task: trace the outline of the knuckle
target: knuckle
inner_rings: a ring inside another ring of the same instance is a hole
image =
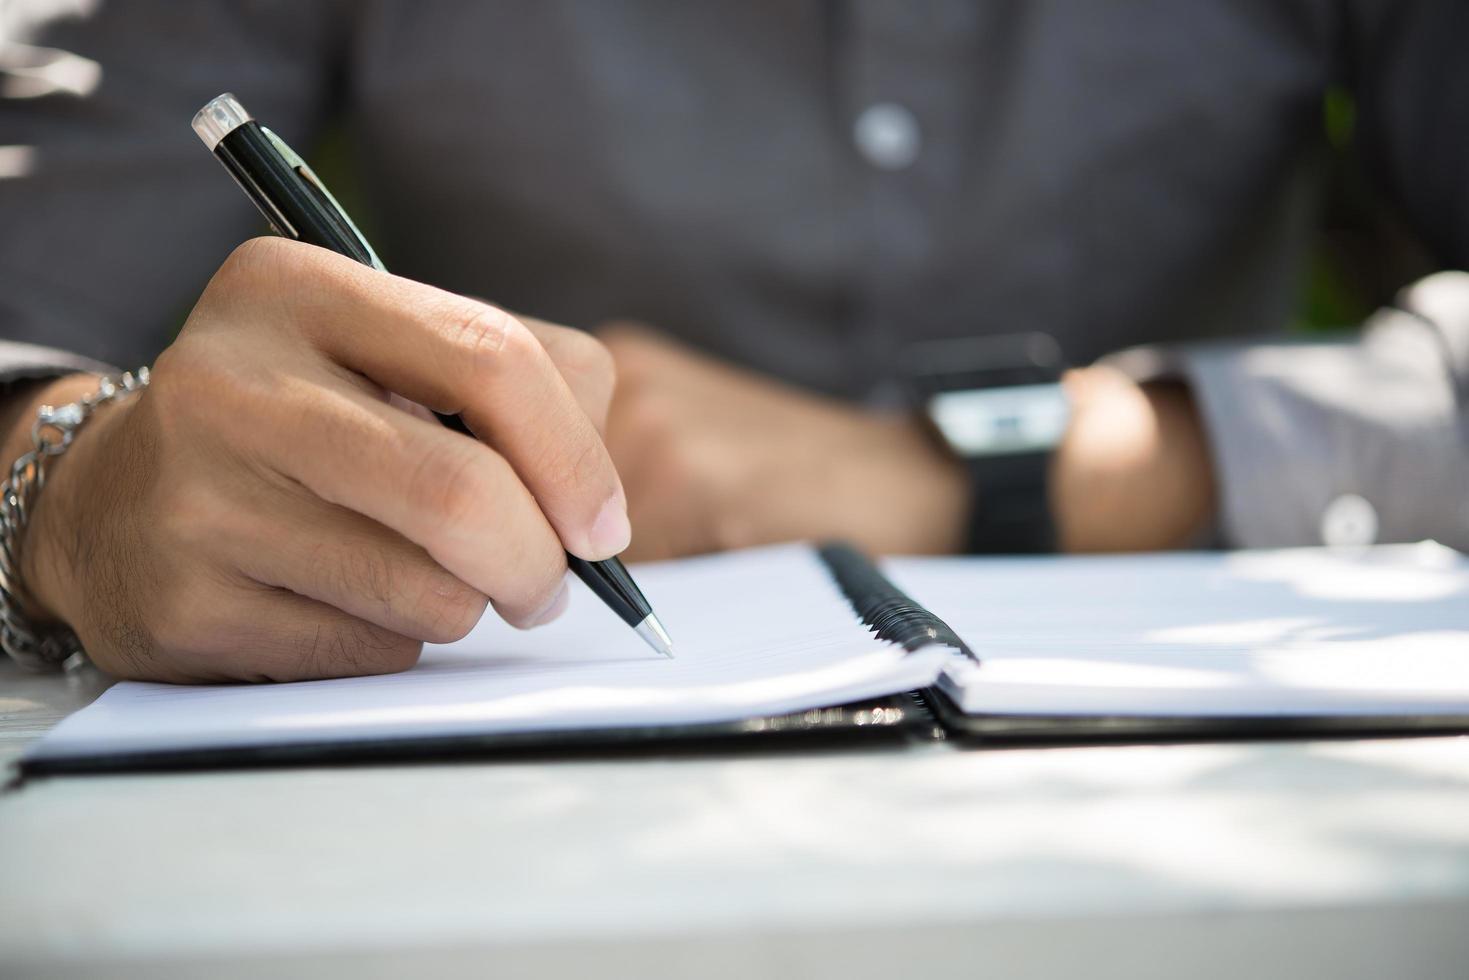
[[[240,280],[254,281],[257,276],[278,274],[285,263],[290,244],[284,239],[273,236],[259,236],[245,241],[236,247],[224,260],[211,283],[211,287],[217,282],[224,286]]]
[[[491,351],[499,361],[508,361],[515,364],[522,364],[531,359],[546,356],[544,348],[531,330],[512,315],[491,307],[494,315],[490,319],[498,320],[501,334],[498,347]]]
[[[409,499],[424,513],[432,516],[435,523],[452,531],[461,528],[472,519],[490,498],[481,469],[481,457],[485,455],[477,446],[470,445],[452,452],[439,449],[424,452],[412,469],[408,484]]]
[[[443,314],[444,324],[441,329],[448,341],[452,355],[471,379],[480,379],[493,372],[500,361],[521,352],[515,349],[528,337],[534,341],[526,329],[504,311],[490,305],[466,301],[456,304]]]

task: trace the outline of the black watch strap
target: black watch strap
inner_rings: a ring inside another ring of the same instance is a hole
[[[1034,554],[1056,551],[1056,535],[1049,502],[1049,471],[1052,451],[969,457],[964,460],[971,480],[971,510],[966,551],[975,554]]]
[[[1061,381],[1064,363],[1058,343],[1045,333],[989,334],[914,344],[905,352],[904,369],[916,408],[926,416],[935,435],[968,470],[972,492],[966,551],[977,554],[1035,554],[1056,551],[1056,535],[1049,504],[1048,479],[1053,451],[1060,442],[1071,413]]]

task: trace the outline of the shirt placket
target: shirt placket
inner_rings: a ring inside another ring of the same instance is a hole
[[[940,298],[924,296],[924,279],[941,259],[941,225],[959,197],[967,118],[971,103],[968,66],[980,27],[977,5],[959,0],[906,3],[854,0],[847,11],[839,49],[844,130],[858,167],[857,200],[862,247],[853,254],[858,265],[849,312],[854,363],[870,401],[891,401],[898,379],[894,376],[900,348],[909,339],[935,331]]]

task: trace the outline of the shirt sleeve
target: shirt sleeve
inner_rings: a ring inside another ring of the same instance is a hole
[[[150,361],[167,345],[209,276],[234,246],[263,227],[257,215],[191,131],[191,117],[206,101],[229,89],[288,139],[309,147],[330,107],[339,8],[331,4],[136,1],[129,3],[79,4],[17,2],[0,10],[0,382],[117,365],[131,368]]]
[[[1110,361],[1138,380],[1181,378],[1191,386],[1210,445],[1220,498],[1219,531],[1224,544],[1239,547],[1414,541],[1431,538],[1460,549],[1469,549],[1469,281],[1469,274],[1445,271],[1405,289],[1394,307],[1378,312],[1358,334],[1331,339],[1270,343],[1217,343],[1123,352]]]

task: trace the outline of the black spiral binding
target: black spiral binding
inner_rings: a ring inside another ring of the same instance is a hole
[[[943,621],[904,593],[882,574],[864,554],[846,543],[829,542],[818,546],[818,553],[863,622],[881,639],[901,645],[908,651],[935,644],[947,645],[978,663],[979,659],[961,638]]]

